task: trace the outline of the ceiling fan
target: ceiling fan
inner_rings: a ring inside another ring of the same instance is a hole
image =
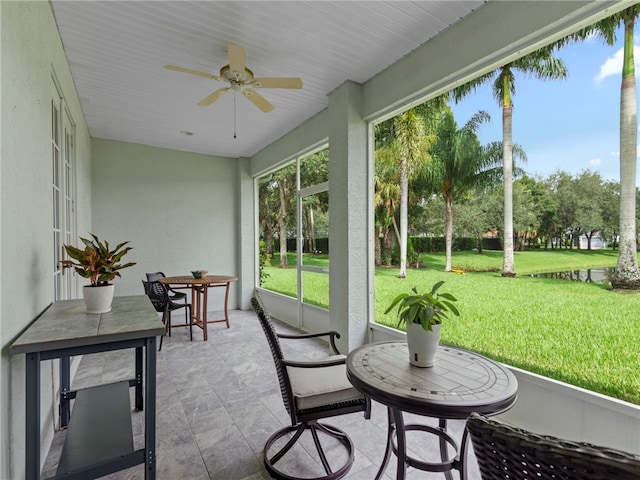
[[[256,78],[251,70],[246,67],[246,50],[242,47],[228,42],[227,47],[229,63],[220,69],[219,75],[172,65],[164,65],[166,69],[177,71],[229,83],[229,86],[218,89],[200,101],[198,106],[209,106],[228,91],[240,92],[255,105],[264,112],[272,111],[275,107],[255,90],[259,88],[271,88],[298,89],[302,88],[302,80],[297,77],[274,77]]]

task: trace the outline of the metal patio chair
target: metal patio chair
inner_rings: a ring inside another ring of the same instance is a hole
[[[266,336],[274,361],[284,404],[292,424],[279,430],[269,437],[264,447],[263,458],[266,469],[273,478],[283,480],[295,480],[301,478],[276,467],[276,463],[284,458],[306,430],[310,431],[320,460],[323,466],[325,475],[314,479],[333,480],[342,478],[349,472],[354,460],[354,446],[348,435],[337,427],[319,422],[323,419],[355,412],[363,412],[368,420],[371,413],[370,399],[366,398],[350,384],[346,376],[345,356],[339,354],[335,344],[335,338],[340,338],[336,331],[322,333],[293,335],[278,333],[258,294],[252,298],[252,305]],[[279,339],[293,340],[314,338],[328,336],[331,348],[334,354],[323,361],[304,361],[285,359]],[[337,440],[346,450],[348,458],[340,467],[331,467],[320,441],[319,433],[323,433]],[[284,437],[281,443],[286,442],[276,453],[271,454],[272,447]]]
[[[142,279],[144,290],[151,302],[157,312],[162,313],[162,321],[165,326],[165,334],[161,338],[159,347],[159,351],[161,350],[164,336],[168,333],[171,337],[171,312],[181,308],[186,308],[187,319],[191,319],[191,304],[186,302],[184,303],[176,303],[171,300],[167,287],[158,281],[149,282]],[[192,331],[192,322],[188,322],[190,337],[191,342],[193,340]]]
[[[171,287],[167,286],[170,298],[172,302],[177,303],[181,302],[187,304],[187,294],[173,289]],[[161,271],[157,272],[146,273],[146,277],[148,282],[156,281],[167,276]],[[189,323],[189,319],[187,317],[187,309],[185,309],[185,323]]]

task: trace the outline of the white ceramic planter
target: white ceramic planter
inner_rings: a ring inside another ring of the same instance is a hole
[[[111,311],[111,307],[114,294],[114,290],[115,286],[111,284],[112,285],[98,286],[83,286],[83,295],[87,309],[86,312],[92,314],[105,313]]]
[[[432,331],[425,331],[421,324],[407,324],[407,339],[411,365],[419,367],[431,367],[433,366],[440,338],[440,333],[441,325],[434,325]]]

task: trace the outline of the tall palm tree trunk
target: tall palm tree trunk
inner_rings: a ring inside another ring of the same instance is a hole
[[[403,157],[400,164],[400,243],[399,247],[400,261],[399,278],[406,278],[407,246],[408,218],[408,185],[407,164],[407,160]]]
[[[445,270],[446,272],[450,272],[452,268],[452,252],[453,230],[453,193],[451,193],[446,195],[445,202],[445,221],[446,219],[445,228],[445,257],[446,255]]]
[[[624,27],[625,31],[624,46],[624,59],[620,103],[620,238],[617,267],[611,283],[614,288],[619,288],[640,290],[640,274],[637,259],[636,216],[636,185],[637,151],[637,119],[636,88],[633,53],[634,23],[635,14],[624,15]]]
[[[288,267],[287,248],[287,219],[286,196],[286,188],[279,181],[279,190],[280,206],[278,218],[280,249],[280,268],[284,268]]]
[[[502,277],[511,277],[515,276],[514,252],[513,237],[513,208],[512,185],[513,166],[512,149],[512,106],[510,100],[504,102],[503,107],[503,170],[504,192],[504,215],[503,264]],[[504,91],[509,93],[509,88],[505,88]]]
[[[513,106],[511,97],[515,92],[515,78],[514,73],[519,71],[537,78],[545,80],[567,78],[567,69],[562,60],[553,56],[555,46],[549,45],[513,61],[458,88],[453,91],[454,98],[458,101],[471,90],[488,80],[495,78],[492,89],[495,97],[502,107],[503,119],[503,170],[504,192],[504,218],[503,245],[504,253],[502,277],[515,277],[515,264],[514,255],[512,182],[513,166],[512,115]]]
[[[382,228],[381,226],[376,229],[377,230],[374,234],[374,256],[375,266],[380,266],[382,263],[382,240],[381,242],[382,234]]]

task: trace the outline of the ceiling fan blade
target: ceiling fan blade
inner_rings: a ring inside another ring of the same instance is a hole
[[[213,92],[213,93],[206,97],[198,103],[198,106],[206,106],[210,105],[214,102],[230,89],[229,87],[225,87],[217,90]]]
[[[275,107],[269,102],[261,95],[257,92],[251,88],[247,88],[242,91],[243,95],[251,101],[255,105],[259,108],[265,113],[273,110]]]
[[[205,72],[200,71],[186,68],[172,65],[165,65],[164,68],[171,70],[199,76],[206,78],[218,80],[223,80],[219,76]]]
[[[302,88],[303,84],[301,79],[297,77],[275,77],[273,78],[255,78],[251,85],[257,88],[275,88],[294,89],[298,89]]]
[[[244,73],[246,66],[246,51],[243,47],[230,43],[227,44],[230,71],[235,72]]]

